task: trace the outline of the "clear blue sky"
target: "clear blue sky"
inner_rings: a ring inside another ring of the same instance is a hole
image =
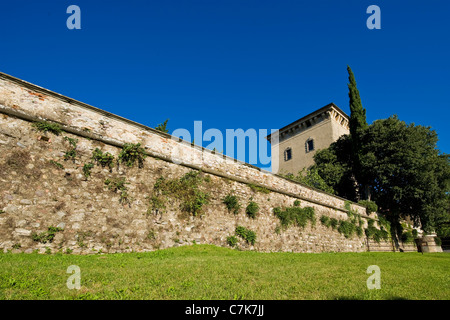
[[[183,1],[110,1],[58,0],[54,1],[1,1],[0,6],[0,71],[4,72],[140,123],[153,127],[169,118],[169,129],[184,128],[192,130],[194,120],[203,120],[203,128],[234,129],[277,129],[331,102],[349,113],[346,65],[350,65],[354,72],[369,122],[395,114],[402,120],[432,127],[438,133],[440,150],[450,154],[449,110],[450,76],[450,1],[398,1],[392,0],[300,1],[223,0]],[[70,30],[66,28],[67,8],[71,3],[81,7],[81,30]],[[366,8],[373,3],[381,8],[381,30],[368,30]]]

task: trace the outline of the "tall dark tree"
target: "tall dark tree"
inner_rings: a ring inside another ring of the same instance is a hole
[[[359,199],[361,196],[366,199],[370,198],[370,190],[361,167],[361,159],[363,156],[361,149],[362,145],[361,138],[368,125],[366,119],[366,110],[363,108],[359,92],[354,75],[350,66],[347,66],[348,76],[349,81],[348,86],[349,92],[350,118],[349,122],[351,145],[352,145],[351,152],[351,164],[356,194],[356,199]]]
[[[349,75],[348,79],[349,79],[348,87],[349,91],[348,95],[349,97],[350,113],[351,111],[349,124],[350,128],[350,133],[353,138],[353,144],[356,144],[357,150],[355,151],[359,151],[360,145],[360,138],[363,132],[368,126],[366,119],[366,110],[363,108],[359,92],[354,75],[350,66],[347,66],[347,70]]]

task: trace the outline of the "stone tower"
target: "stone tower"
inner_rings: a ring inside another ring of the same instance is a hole
[[[283,127],[276,132],[279,142],[272,141],[274,133],[266,137],[271,142],[272,158],[272,166],[274,173],[278,173],[285,174],[290,173],[295,175],[304,168],[306,168],[314,164],[313,156],[317,150],[326,148],[344,134],[349,134],[349,116],[333,103],[331,103]]]

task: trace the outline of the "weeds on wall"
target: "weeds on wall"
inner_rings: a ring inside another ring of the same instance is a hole
[[[234,247],[237,245],[238,241],[238,239],[234,236],[233,235],[228,237],[227,237],[226,241],[229,246]]]
[[[251,189],[255,192],[261,192],[259,193],[269,194],[271,191],[268,189],[264,187],[255,185],[250,183],[250,184],[247,185],[251,188],[249,189]]]
[[[228,212],[232,212],[236,215],[239,211],[241,207],[241,205],[239,202],[239,198],[236,196],[232,194],[228,194],[225,198],[222,199],[223,202],[226,206],[228,210]]]
[[[59,136],[63,131],[59,125],[55,123],[52,123],[44,121],[40,121],[38,122],[34,122],[32,125],[34,128],[41,132],[45,133],[49,132],[55,135]]]
[[[83,173],[86,179],[88,179],[91,175],[91,170],[94,166],[94,164],[92,163],[86,163],[88,164],[84,164],[83,169]]]
[[[250,201],[246,208],[246,213],[250,218],[255,219],[259,211],[259,206],[256,202],[252,201]]]
[[[63,170],[64,168],[64,166],[60,163],[56,161],[52,160],[48,161],[53,165],[59,169]]]
[[[358,203],[366,208],[366,212],[369,216],[372,213],[377,212],[378,208],[377,204],[375,202],[368,200],[362,200],[358,201]]]
[[[365,234],[369,240],[370,239],[371,239],[380,244],[381,240],[382,240],[386,241],[390,239],[389,238],[390,233],[386,228],[385,226],[381,225],[380,224],[380,229],[379,229],[374,226],[376,220],[370,219],[368,221],[368,226],[365,230]]]
[[[69,148],[64,154],[64,160],[75,160],[75,159],[77,155],[76,149],[77,147],[78,139],[71,138],[66,136],[64,136],[64,140],[69,142]]]
[[[96,148],[93,152],[92,158],[91,158],[97,165],[101,165],[103,167],[109,167],[111,171],[114,166],[114,157],[111,153],[107,152],[103,153],[99,148]]]
[[[55,236],[57,232],[63,231],[63,229],[56,227],[51,226],[47,228],[49,229],[48,230],[38,234],[35,232],[34,231],[31,235],[33,241],[39,242],[44,244],[48,242],[51,243],[54,239]]]
[[[379,229],[374,226],[375,220],[371,219],[368,219],[368,226],[365,230],[363,227],[364,224],[360,215],[351,209],[350,202],[346,202],[345,207],[348,211],[347,210],[348,219],[346,220],[331,218],[327,216],[323,215],[320,217],[320,221],[323,226],[336,230],[346,238],[352,238],[355,234],[359,237],[361,237],[365,234],[367,238],[372,239],[378,243],[382,240],[389,241],[390,233],[390,226],[389,222],[381,217],[379,217],[380,227]]]
[[[243,239],[248,243],[252,245],[254,245],[256,241],[256,233],[253,231],[242,226],[237,226],[235,230],[235,234]]]
[[[121,151],[118,156],[118,160],[120,163],[124,163],[124,164],[129,167],[133,167],[137,162],[138,167],[141,168],[143,167],[144,160],[147,156],[145,153],[145,149],[141,147],[140,143],[135,144],[131,143],[125,143]]]
[[[399,231],[401,241],[408,244],[415,243],[415,239],[419,238],[418,237],[418,231],[405,223],[401,223],[400,226]]]
[[[334,218],[330,218],[327,216],[322,215],[320,219],[321,224],[328,228],[333,228],[331,229],[336,230],[346,238],[352,238],[355,234],[359,237],[362,237],[364,235],[363,222],[361,216],[356,212],[351,209],[351,201],[346,201],[344,206],[347,211],[348,220],[343,220]]]
[[[147,209],[147,214],[155,213],[156,214],[162,214],[165,212],[166,206],[166,199],[163,197],[154,195],[150,197],[148,211]]]
[[[111,171],[114,166],[114,156],[108,152],[104,153],[98,148],[96,148],[93,152],[91,159],[94,162],[90,162],[86,164],[84,164],[83,169],[83,173],[86,179],[88,179],[91,175],[91,171],[94,166],[94,163],[103,167],[109,167],[110,171]]]
[[[119,202],[122,204],[130,204],[130,201],[128,193],[128,189],[125,185],[130,183],[126,182],[126,178],[119,178],[117,179],[106,179],[104,183],[108,188],[110,190],[114,192],[120,191],[120,195]]]
[[[206,181],[209,181],[209,177],[205,177],[198,171],[190,171],[180,178],[176,179],[167,179],[161,176],[155,183],[152,196],[150,199],[150,205],[153,211],[155,209],[162,209],[168,197],[175,198],[181,200],[180,207],[182,211],[187,212],[195,216],[200,215],[203,211],[203,206],[209,203],[210,194],[200,189],[201,185]]]
[[[290,207],[283,209],[279,207],[274,208],[273,212],[276,217],[279,218],[282,228],[286,228],[290,226],[290,225],[294,225],[303,228],[307,225],[308,221],[314,226],[316,222],[316,220],[314,208],[310,207],[301,208],[293,206],[295,207]]]

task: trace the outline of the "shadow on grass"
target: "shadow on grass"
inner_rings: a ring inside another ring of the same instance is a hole
[[[373,299],[365,299],[360,297],[354,296],[340,296],[342,297],[337,297],[334,299],[339,300],[375,300]],[[389,297],[382,299],[376,299],[379,300],[395,300],[399,301],[403,300],[404,301],[409,300],[403,297],[399,297],[393,296],[394,297]]]

